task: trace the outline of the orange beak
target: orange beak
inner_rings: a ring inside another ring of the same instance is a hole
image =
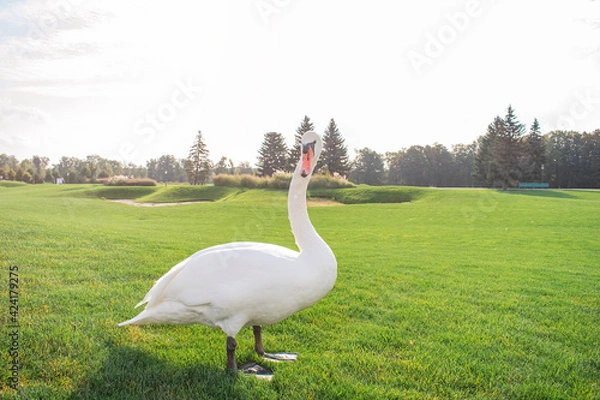
[[[303,178],[306,178],[312,171],[312,163],[314,156],[314,152],[312,148],[313,147],[308,147],[307,151],[303,153],[300,173]]]

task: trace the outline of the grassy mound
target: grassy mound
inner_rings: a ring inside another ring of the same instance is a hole
[[[414,201],[422,196],[426,190],[421,188],[409,187],[375,187],[362,185],[354,188],[340,189],[322,189],[310,190],[309,195],[311,197],[331,199],[341,203],[348,204],[383,203],[401,203]]]
[[[7,187],[5,188],[18,187],[25,186],[26,184],[26,183],[15,181],[0,180],[0,187]]]
[[[264,195],[263,191],[266,189],[272,193],[280,192],[283,197],[286,193],[289,184],[283,175],[271,179],[258,178],[248,175],[233,176],[229,175],[220,175],[226,179],[235,178],[242,186],[214,185],[193,186],[187,185],[176,185],[165,187],[102,186],[82,186],[77,189],[78,195],[69,191],[71,195],[90,198],[103,198],[111,200],[120,199],[134,200],[143,203],[171,203],[197,201],[207,201],[212,202],[226,199],[231,196],[245,191],[247,196],[256,191],[256,196],[251,196],[252,200],[247,201],[259,201]],[[401,203],[414,201],[420,198],[426,193],[427,189],[411,187],[377,187],[362,185],[357,187],[337,188],[325,188],[309,189],[308,196],[314,198],[323,198],[346,204],[393,203]],[[266,188],[261,187],[267,182],[269,182]],[[246,191],[249,186],[252,190]],[[73,185],[74,190],[78,185]]]
[[[210,185],[197,186],[181,185],[175,185],[177,186],[164,187],[144,197],[137,198],[137,202],[148,203],[170,203],[196,201],[209,201],[211,202],[223,199],[235,193],[239,192],[239,189],[227,187],[221,187]]]
[[[91,198],[103,198],[111,200],[122,199],[133,200],[145,196],[147,196],[157,191],[158,187],[146,186],[86,186],[81,191],[81,196]]]

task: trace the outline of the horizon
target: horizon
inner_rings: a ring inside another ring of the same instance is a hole
[[[365,148],[376,151],[380,155],[384,156],[389,152],[394,153],[407,150],[412,147],[420,146],[423,147],[441,145],[451,153],[453,153],[453,147],[460,145],[469,145],[477,141],[481,134],[470,143],[455,143],[449,146],[438,142],[423,144],[414,144],[398,149],[381,153],[368,146],[358,149],[353,149],[347,148],[349,159],[352,160],[356,157],[356,153]],[[214,158],[207,142],[207,147],[210,154],[210,159],[215,165],[224,157],[233,162],[236,169],[246,162],[249,163],[252,169],[257,169],[256,163],[260,146],[257,147],[256,154],[254,161],[250,160],[244,160],[236,161],[225,155]],[[90,153],[83,156],[79,156],[66,154],[55,160],[49,158],[48,166],[53,166],[58,164],[62,157],[73,158],[83,161],[88,157],[93,156],[97,156],[105,160],[122,162],[123,166],[128,166],[122,160],[114,159],[105,156],[101,154]],[[163,156],[174,156],[178,161],[187,159],[187,155],[182,157],[178,157],[173,154],[162,154],[151,157],[139,164],[133,163],[136,167],[147,167],[147,163],[151,160],[157,160]],[[43,154],[33,154],[24,158],[20,158],[12,154],[4,153],[0,153],[10,157],[13,156],[20,162],[26,159],[31,160],[34,156],[47,157]],[[285,138],[288,150],[291,148],[289,143],[294,141],[294,134],[289,138]],[[589,132],[581,132],[570,130],[563,130],[566,132],[572,131],[574,132],[592,134],[597,131],[600,131],[600,128],[597,128]],[[525,125],[524,137],[528,134],[531,126],[519,121]],[[542,137],[546,135],[559,130],[542,133]],[[186,151],[189,152],[190,145]]]

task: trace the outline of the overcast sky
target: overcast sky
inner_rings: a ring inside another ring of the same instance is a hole
[[[353,157],[355,149],[368,147],[382,153],[413,145],[470,143],[485,132],[488,123],[512,104],[520,121],[530,126],[536,116],[544,133],[557,128],[590,131],[600,127],[600,0],[460,0],[399,1],[301,0],[126,1],[120,0],[0,0],[0,152],[23,158],[44,154],[56,163],[61,155],[84,157],[91,154],[139,164],[168,153],[185,158],[198,130],[202,131],[214,161],[225,155],[235,162],[254,161],[266,131],[282,132],[290,144],[304,114],[309,116],[321,134],[331,118],[335,119]]]

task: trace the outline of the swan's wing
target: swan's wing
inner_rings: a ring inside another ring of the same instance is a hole
[[[183,269],[190,258],[189,258],[182,261],[173,267],[167,273],[157,280],[151,289],[147,293],[142,301],[135,305],[135,309],[136,308],[146,303],[150,303],[147,305],[151,305],[151,300],[157,298],[160,293],[177,274]]]
[[[183,285],[188,288],[194,285],[196,290],[201,290],[202,283],[214,284],[216,282],[199,282],[205,278],[218,276],[222,277],[235,276],[242,269],[248,268],[253,264],[261,264],[261,256],[265,258],[263,262],[273,263],[275,259],[293,259],[298,256],[298,252],[279,246],[265,243],[243,242],[238,242],[210,247],[198,252],[176,265],[158,280],[140,303],[136,307],[148,302],[147,308],[151,308],[166,295],[165,289],[169,288],[168,296],[182,288],[170,287]],[[185,278],[176,279],[177,285],[170,284],[184,271]]]

